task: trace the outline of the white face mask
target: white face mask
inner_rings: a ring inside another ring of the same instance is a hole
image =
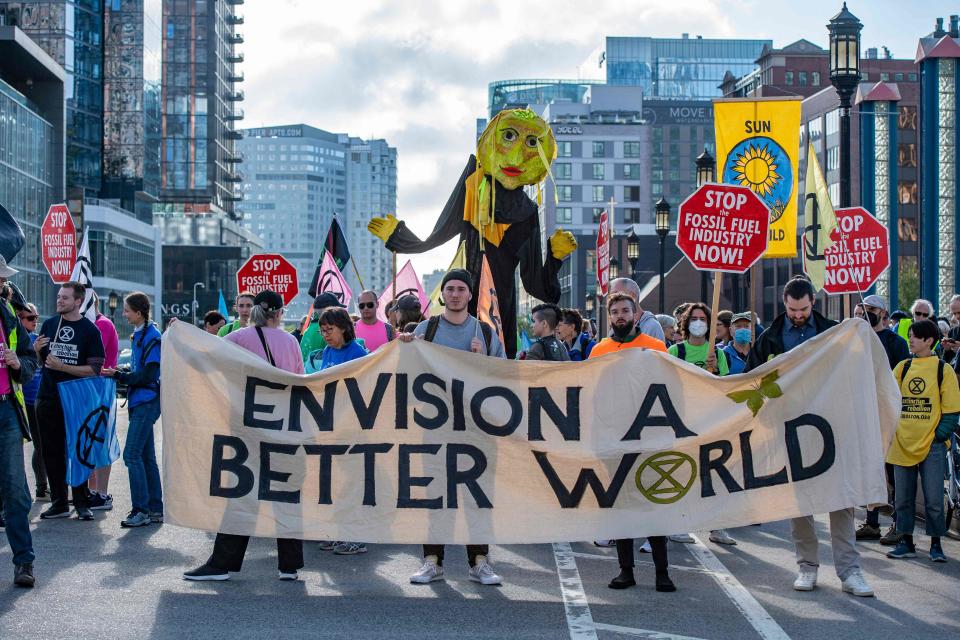
[[[688,329],[691,335],[698,337],[706,335],[708,328],[708,326],[706,322],[702,320],[694,320],[689,323]]]

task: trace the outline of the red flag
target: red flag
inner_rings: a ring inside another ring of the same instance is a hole
[[[325,292],[333,294],[345,307],[349,307],[350,302],[352,298],[352,291],[346,281],[334,260],[333,252],[327,251],[324,255],[320,270],[320,274],[315,284],[317,294]]]
[[[387,307],[394,298],[393,293],[396,289],[397,299],[405,295],[414,295],[418,297],[422,313],[426,314],[429,307],[429,299],[425,293],[422,285],[409,259],[404,266],[397,274],[395,288],[393,282],[386,288],[379,298],[377,316],[381,321],[387,322],[386,311]]]

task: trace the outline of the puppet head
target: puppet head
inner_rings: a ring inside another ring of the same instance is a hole
[[[545,178],[550,164],[556,156],[557,150],[554,135],[548,124],[538,115],[530,109],[510,109],[499,112],[489,123],[479,139],[477,147],[477,157],[481,167],[506,189],[512,190],[525,185],[536,184]]]

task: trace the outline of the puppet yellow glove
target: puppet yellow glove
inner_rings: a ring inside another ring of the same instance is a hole
[[[394,215],[389,214],[385,217],[375,217],[371,219],[367,226],[368,231],[384,242],[387,242],[400,222]]]
[[[577,243],[572,233],[558,228],[550,238],[550,242],[551,252],[554,258],[558,260],[562,260],[577,249]]]

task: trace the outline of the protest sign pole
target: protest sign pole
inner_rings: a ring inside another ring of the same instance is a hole
[[[749,269],[750,293],[749,292],[750,297],[749,308],[751,316],[750,330],[751,334],[751,346],[754,342],[756,337],[756,327],[757,321],[755,312],[756,280],[755,265]]]
[[[723,271],[716,271],[714,274],[714,280],[712,301],[709,332],[708,347],[711,355],[715,354],[715,346],[717,319],[717,315],[719,311]]]
[[[365,290],[365,286],[360,275],[356,265],[355,261],[351,256],[351,263],[361,289],[361,290]],[[396,255],[394,252],[394,277],[396,277]]]
[[[397,292],[396,286],[397,276],[397,255],[396,251],[392,251],[392,261],[393,283],[393,287],[392,296],[393,302],[396,302]]]

